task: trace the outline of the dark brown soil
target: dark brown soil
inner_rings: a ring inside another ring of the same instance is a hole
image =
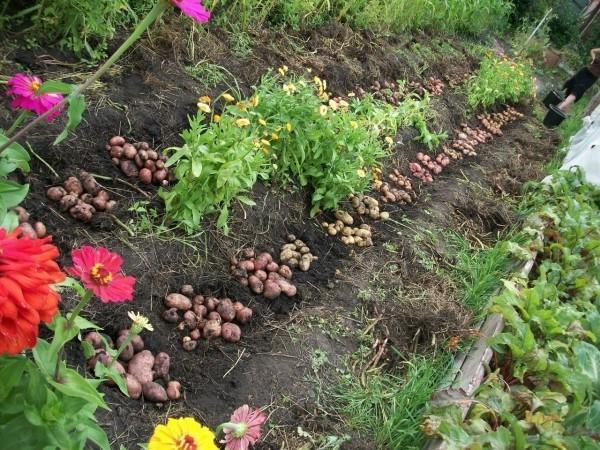
[[[102,388],[113,412],[100,414],[100,423],[107,430],[116,449],[120,443],[130,450],[148,439],[155,424],[169,416],[194,415],[212,427],[227,419],[232,410],[239,405],[269,406],[270,424],[282,426],[271,430],[259,449],[299,448],[301,441],[295,433],[298,424],[314,433],[336,430],[336,420],[322,414],[316,403],[310,357],[314,349],[326,351],[333,367],[356,348],[354,310],[363,306],[378,322],[373,332],[389,338],[388,349],[426,351],[468,325],[470,313],[456,301],[454,288],[421,265],[417,256],[423,244],[415,239],[416,231],[453,229],[478,242],[492,243],[514,220],[502,197],[517,194],[523,182],[541,177],[544,162],[551,157],[556,137],[544,131],[530,118],[508,126],[502,137],[482,146],[478,156],[458,162],[429,186],[419,186],[419,201],[411,207],[386,206],[395,221],[375,224],[375,246],[367,249],[349,248],[324,233],[318,223],[331,217],[307,218],[307,194],[258,184],[252,194],[258,206],[232,209],[230,234],[225,236],[214,228],[214,218],[207,219],[202,234],[185,240],[179,232],[129,234],[109,216],[98,216],[91,225],[84,225],[58,212],[46,199],[45,189],[58,182],[44,165],[35,160],[30,178],[31,194],[24,204],[35,219],[44,221],[62,252],[61,263],[68,265],[70,250],[83,244],[102,245],[123,255],[125,272],[138,277],[134,303],[116,305],[91,304],[83,314],[113,334],[128,324],[126,312],[133,309],[149,316],[156,330],[143,336],[152,351],[167,351],[172,357],[172,376],[183,384],[185,400],[160,408],[142,401],[130,401],[111,388]],[[312,68],[314,73],[327,79],[334,93],[345,93],[358,84],[367,87],[375,80],[454,75],[471,71],[477,66],[457,42],[449,41],[461,56],[439,57],[418,75],[397,51],[417,42],[427,45],[431,36],[381,38],[355,33],[340,25],[327,26],[309,35],[259,32],[253,38],[252,54],[246,57],[233,56],[227,34],[218,30],[200,36],[192,61],[181,21],[176,21],[156,30],[122,61],[89,95],[89,107],[75,136],[57,147],[49,145],[62,122],[39,129],[28,141],[63,178],[82,169],[109,177],[123,177],[111,164],[103,148],[107,138],[118,133],[162,148],[180,144],[179,132],[187,125],[186,116],[194,113],[197,96],[217,94],[228,86],[223,83],[208,91],[182,68],[204,58],[227,69],[245,93],[268,69],[287,64],[291,71]],[[251,306],[255,314],[238,345],[205,341],[191,354],[180,349],[180,332],[161,320],[163,296],[186,283],[193,284],[197,291],[227,296]],[[247,245],[276,253],[289,232],[306,241],[319,258],[310,272],[295,275],[300,294],[293,301],[282,298],[272,302],[252,295],[228,276],[228,257]],[[0,66],[3,76],[22,68],[47,77],[72,71],[70,56],[54,51],[9,50]],[[439,126],[450,133],[465,118],[464,97],[457,91],[435,100]],[[136,216],[127,210],[134,202],[146,199],[138,192],[114,180],[102,182],[120,204],[114,215],[134,228]],[[385,166],[404,168],[422,146],[410,139],[411,130],[403,130],[396,138],[405,137]],[[378,306],[378,296],[360,300],[358,293],[372,288],[372,281],[385,285],[384,294],[395,290],[406,299],[395,303],[394,309]],[[80,350],[72,346],[68,361],[81,367],[84,361]],[[345,449],[371,449],[372,443],[355,438]],[[0,127],[11,117],[6,100],[0,106]],[[328,329],[338,325],[350,331],[334,339]],[[386,351],[380,362],[393,369],[393,351]],[[147,208],[161,210],[160,200],[154,197]],[[439,247],[426,249],[444,255],[443,239]],[[316,318],[326,325],[313,327]]]

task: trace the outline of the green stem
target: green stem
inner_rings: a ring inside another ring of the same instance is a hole
[[[51,171],[55,177],[59,178],[59,174],[55,171],[51,165],[35,152],[29,142],[27,142],[27,145],[30,153],[35,157]]]
[[[215,436],[218,436],[221,431],[225,428],[229,429],[234,430],[234,433],[238,431],[242,428],[242,424],[228,422],[227,423],[223,423],[218,426],[215,430]]]
[[[22,111],[17,117],[10,127],[5,133],[5,136],[9,136],[24,120],[29,114],[28,111]]]
[[[134,330],[134,326],[133,325],[124,341],[123,341],[118,349],[117,353],[112,359],[108,367],[112,367],[114,363],[119,357],[128,345],[130,344],[134,337],[138,335],[139,333]]]
[[[124,53],[128,48],[132,46],[159,16],[164,11],[170,6],[169,0],[159,0],[148,14],[137,26],[131,35],[96,72],[81,85],[80,85],[69,95],[50,109],[30,122],[4,144],[0,146],[0,152],[7,148],[17,140],[25,135],[32,129],[53,113],[66,105],[70,98],[76,98],[102,76]]]

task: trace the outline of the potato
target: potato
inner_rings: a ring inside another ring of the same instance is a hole
[[[95,195],[99,192],[101,188],[98,184],[94,177],[89,173],[83,170],[79,171],[79,177],[81,181],[84,191],[89,194]]]
[[[142,150],[138,150],[138,155],[141,160],[145,162],[148,158],[148,155],[147,150],[141,149]]]
[[[279,269],[279,265],[273,261],[266,266],[266,270],[269,272],[277,272]]]
[[[164,300],[165,306],[168,308],[177,308],[175,309],[186,311],[192,308],[192,301],[187,297],[181,294],[177,293],[171,293],[166,296]]]
[[[95,209],[99,211],[103,211],[106,209],[106,205],[107,201],[105,198],[99,196],[92,198],[92,204]]]
[[[185,325],[190,329],[193,329],[197,327],[197,317],[196,315],[193,311],[189,310],[185,312],[183,316]]]
[[[287,261],[287,265],[292,268],[296,267],[299,263],[299,262],[297,258],[293,258]]]
[[[84,340],[88,342],[95,349],[99,349],[103,347],[102,339],[100,334],[99,333],[95,331],[91,331],[85,335]]]
[[[179,322],[180,319],[178,313],[178,309],[176,308],[171,308],[164,311],[162,316],[164,320],[170,323],[175,323]]]
[[[149,159],[144,162],[144,168],[148,169],[151,173],[157,170],[156,166],[154,161]]]
[[[157,160],[156,162],[155,160],[155,166],[156,170],[164,169],[166,166],[165,167],[165,162],[161,160]]]
[[[193,329],[195,330],[191,330],[189,335],[191,339],[196,340],[200,339],[201,335],[201,333],[200,329]]]
[[[203,337],[206,339],[210,339],[219,337],[221,334],[221,325],[219,321],[213,320],[208,320],[203,329]]]
[[[235,319],[236,314],[236,310],[235,310],[232,302],[228,299],[223,299],[217,308],[217,312],[225,322],[230,322]],[[265,276],[266,279],[266,273]]]
[[[134,352],[139,352],[143,350],[144,348],[144,342],[141,336],[137,335],[135,336],[134,336],[131,342],[132,347],[133,345]]]
[[[285,265],[281,265],[278,272],[281,276],[289,280],[290,279],[292,279],[293,274],[291,269],[289,266]]]
[[[63,184],[64,189],[69,193],[76,194],[74,195],[78,196],[83,193],[83,188],[81,183],[80,180],[75,177],[72,176],[67,178]]]
[[[134,162],[129,160],[121,160],[119,164],[119,166],[122,172],[128,177],[136,177],[140,174],[139,173],[138,169]]]
[[[196,305],[203,305],[205,300],[203,295],[195,295],[193,298],[193,304]]]
[[[166,391],[168,399],[172,401],[179,400],[181,396],[181,384],[177,381],[170,381],[167,385]]]
[[[156,403],[163,403],[169,400],[165,389],[160,384],[150,381],[152,382],[143,383],[142,386],[143,395],[146,400]]]
[[[297,288],[291,283],[285,280],[279,280],[278,283],[282,293],[289,297],[295,296],[297,292]]]
[[[198,318],[202,318],[207,315],[208,312],[206,306],[197,304],[194,304],[193,307],[193,311],[197,317]]]
[[[185,336],[182,341],[182,346],[185,351],[193,351],[197,346],[197,340],[193,340],[190,336]]]
[[[151,382],[153,379],[153,374],[152,369],[154,365],[154,361],[155,359],[152,353],[148,350],[142,350],[142,351],[134,355],[132,359],[129,361],[128,368],[128,373],[134,376],[139,380],[142,385],[145,383]]]
[[[243,325],[250,321],[250,320],[252,316],[252,311],[249,307],[245,307],[241,309],[236,311],[236,319],[239,323]]]
[[[236,312],[244,308],[244,306],[241,302],[237,301],[233,303],[233,307]]]
[[[301,259],[298,266],[300,270],[305,272],[309,270],[312,260],[311,256],[307,254],[305,254]]]
[[[72,194],[67,194],[60,198],[59,205],[59,206],[62,212],[66,211],[76,205],[77,205],[78,201],[78,197],[76,195]]]
[[[139,178],[142,183],[147,184],[151,184],[152,182],[152,172],[150,169],[146,168],[142,168],[139,172]]]
[[[226,323],[222,325],[221,335],[226,342],[238,342],[241,337],[241,330],[238,325],[231,323]]]
[[[277,282],[276,282],[272,280],[267,280],[264,284],[264,290],[263,295],[268,299],[274,299],[278,297],[281,293],[281,289]]]
[[[110,154],[111,158],[115,158],[119,159],[123,157],[123,147],[119,146],[113,146],[111,147],[110,148]]]
[[[110,137],[109,144],[112,146],[118,145],[121,146],[125,144],[126,140],[121,136],[115,136],[111,138]]]
[[[287,248],[289,249],[285,249],[280,253],[280,257],[281,261],[286,262],[293,258],[294,254],[294,250]]]
[[[147,150],[147,155],[149,160],[154,160],[154,161],[158,160],[158,153],[154,150]]]
[[[205,305],[207,309],[208,312],[211,312],[215,310],[219,303],[217,298],[213,297],[207,297],[205,301]]]
[[[259,280],[264,282],[267,278],[267,273],[263,270],[256,270],[254,274]]]
[[[161,184],[168,177],[168,173],[166,169],[160,169],[153,173],[153,181],[156,183]]]
[[[163,380],[168,381],[169,377],[170,361],[170,357],[167,353],[163,352],[159,352],[154,358],[154,363],[153,368],[155,375],[155,377],[165,379]]]
[[[33,227],[27,222],[23,222],[19,227],[21,231],[23,236],[28,238],[31,239],[37,239],[38,237]]]
[[[191,299],[194,297],[194,290],[193,286],[189,284],[186,284],[181,287],[180,292],[181,294],[186,296]]]
[[[244,259],[248,259],[253,258],[255,257],[255,253],[254,249],[250,248],[246,248],[242,251],[242,255]]]
[[[27,222],[29,220],[30,216],[26,209],[20,206],[14,207],[14,211],[18,218],[19,223]]]
[[[255,270],[255,266],[254,262],[247,260],[243,261],[240,261],[238,265],[238,266],[241,270],[245,270],[247,272],[251,272]]]
[[[337,220],[339,220],[345,225],[352,225],[354,221],[352,217],[348,212],[340,210],[336,210],[334,214]]]
[[[46,194],[49,199],[55,201],[60,201],[66,194],[67,196],[67,191],[62,187],[56,186],[48,189]]]
[[[119,359],[126,362],[131,360],[133,358],[134,354],[134,350],[133,346],[130,342],[125,348],[119,357]],[[117,350],[122,345],[127,338],[126,334],[118,337],[116,344]]]
[[[131,374],[127,373],[125,376],[125,381],[128,393],[130,398],[136,400],[140,398],[142,393],[142,386],[140,382]]]
[[[76,219],[81,221],[88,222],[92,219],[93,214],[96,212],[95,208],[91,205],[83,203],[79,203],[72,207],[69,211],[72,217]],[[66,195],[68,196],[63,197],[63,200],[70,196]]]
[[[252,275],[248,277],[248,282],[251,289],[255,294],[262,294],[264,289],[264,285],[262,281],[257,277],[254,275]]]
[[[220,314],[216,311],[211,311],[207,316],[207,320],[210,321],[216,321],[220,323],[222,322],[222,318]]]
[[[129,160],[133,160],[137,154],[137,150],[136,149],[132,144],[127,143],[123,145],[123,156]]]

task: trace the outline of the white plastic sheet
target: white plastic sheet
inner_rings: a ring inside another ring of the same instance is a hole
[[[582,129],[575,135],[571,139],[569,149],[560,170],[568,170],[574,167],[579,167],[584,173],[586,181],[600,186],[600,105],[590,115],[585,117]]]

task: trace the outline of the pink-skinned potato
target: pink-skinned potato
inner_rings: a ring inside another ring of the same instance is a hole
[[[124,145],[126,141],[124,137],[116,135],[111,138],[110,137],[109,144],[112,146],[122,146]]]
[[[67,192],[63,187],[57,186],[53,187],[52,187],[47,190],[46,194],[49,199],[53,201],[60,201],[66,194],[67,196]]]
[[[195,313],[198,318],[202,318],[206,316],[208,312],[206,306],[205,306],[201,304],[194,304],[193,308],[193,312]]]
[[[155,377],[161,378],[167,382],[169,378],[170,362],[170,357],[167,353],[163,352],[159,352],[154,359],[154,363],[153,370],[154,368]]]
[[[226,342],[238,342],[241,337],[241,330],[238,325],[231,323],[226,323],[222,325],[221,334],[223,338]]]
[[[131,374],[127,373],[125,376],[125,380],[128,393],[130,398],[136,400],[140,398],[142,394],[142,386],[138,379]]]
[[[289,282],[285,280],[280,280],[279,279],[278,284],[281,289],[281,293],[282,293],[289,297],[295,296],[297,292],[297,290],[296,286]]]
[[[166,296],[164,300],[165,306],[169,308],[175,308],[179,310],[186,311],[192,308],[192,301],[187,297],[182,294],[176,293],[171,293]]]
[[[135,352],[133,346],[130,342],[125,348],[121,354],[119,355],[119,359],[126,362],[131,360],[133,357]],[[120,347],[124,342],[127,338],[127,335],[122,335],[117,338],[116,344],[117,348],[121,348]]]
[[[134,355],[128,365],[128,372],[139,380],[142,385],[152,381],[154,377],[153,374],[153,368],[155,359],[152,353],[148,350],[144,350]]]
[[[222,328],[220,322],[216,320],[208,320],[203,329],[203,337],[206,339],[210,339],[220,337]]]
[[[88,332],[85,336],[84,340],[86,340],[94,349],[98,349],[102,348],[103,345],[101,336],[98,332],[94,331]]]
[[[168,382],[166,390],[168,398],[172,401],[179,400],[181,396],[181,384],[177,381],[172,381]]]
[[[236,319],[239,323],[243,325],[250,321],[250,320],[252,316],[252,311],[248,306],[236,311]]]
[[[263,293],[264,297],[271,300],[276,298],[281,294],[282,290],[279,284],[276,282],[272,280],[267,280],[264,284],[264,291]]]
[[[144,398],[149,401],[155,403],[163,403],[168,401],[167,393],[164,387],[157,383],[151,381],[143,384],[142,383],[142,387]]]
[[[144,348],[144,342],[141,336],[137,335],[132,339],[131,343],[133,347],[135,353],[137,353],[143,350]]]
[[[217,311],[213,311],[208,314],[207,319],[209,321],[217,321],[218,323],[222,323],[222,318],[218,312]]]
[[[252,275],[248,277],[248,282],[251,289],[255,294],[262,294],[264,290],[264,285],[262,281],[257,277],[254,275]]]

